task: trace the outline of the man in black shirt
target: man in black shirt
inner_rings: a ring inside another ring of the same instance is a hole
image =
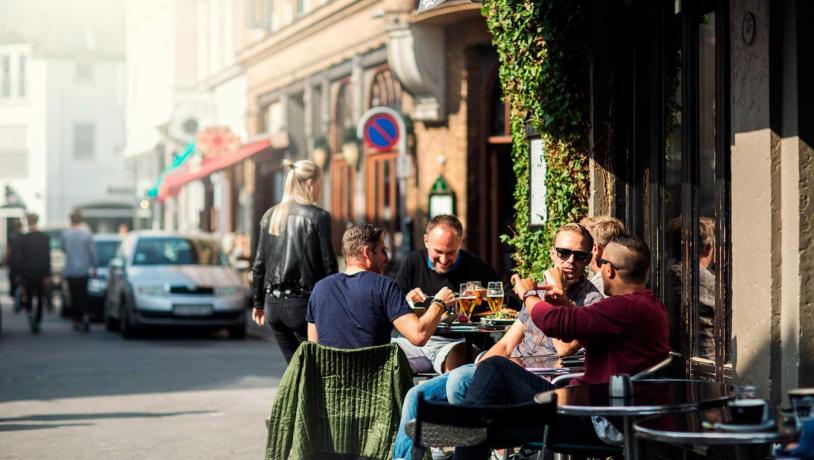
[[[22,273],[23,285],[26,292],[26,299],[24,306],[29,314],[29,323],[33,334],[38,333],[42,315],[42,311],[46,301],[46,285],[49,281],[51,275],[50,256],[50,244],[49,237],[38,229],[38,216],[30,213],[27,217],[29,232],[23,236],[21,245],[22,261]],[[37,308],[33,311],[33,303],[35,296],[37,300]]]
[[[11,295],[14,299],[14,310],[17,314],[22,308],[20,292],[17,290],[22,288],[20,281],[21,281],[22,264],[23,264],[21,243],[22,245],[23,231],[22,222],[15,220],[12,225],[12,233],[8,241],[8,247],[3,260],[8,267],[8,275]]]
[[[463,229],[461,222],[453,215],[439,215],[429,221],[424,238],[425,248],[411,252],[405,259],[396,276],[396,282],[406,294],[407,301],[416,304],[425,303],[440,290],[445,287],[457,292],[461,284],[470,281],[480,281],[482,286],[486,287],[489,281],[497,281],[498,277],[494,269],[477,257],[462,249]],[[423,347],[416,347],[401,339],[396,339],[407,356],[414,372],[427,372],[431,370],[440,373],[448,371],[465,363],[465,351],[463,341],[434,337]],[[487,308],[484,302],[483,309]]]

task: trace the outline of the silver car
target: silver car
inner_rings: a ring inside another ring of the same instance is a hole
[[[104,311],[105,322],[110,329],[118,328],[126,338],[132,337],[144,326],[182,326],[216,328],[227,328],[231,338],[245,338],[248,292],[236,270],[230,266],[218,243],[207,236],[138,231],[128,234],[109,266],[109,283]]]

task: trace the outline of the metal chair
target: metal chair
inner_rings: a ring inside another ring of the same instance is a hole
[[[556,395],[552,393],[545,403],[527,403],[516,405],[490,405],[486,406],[456,405],[425,400],[423,394],[419,394],[416,419],[406,426],[407,433],[413,440],[413,460],[420,460],[419,447],[469,447],[483,444],[493,449],[506,448],[504,459],[508,458],[508,448],[522,445],[534,441],[542,441],[540,458],[544,457],[549,425],[556,415]]]

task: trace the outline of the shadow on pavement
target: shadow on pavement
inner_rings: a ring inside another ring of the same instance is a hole
[[[0,432],[24,431],[35,430],[58,428],[69,427],[86,426],[93,425],[88,423],[77,423],[73,424],[22,424],[4,425],[0,425]]]
[[[0,432],[6,425],[1,425],[8,422],[33,422],[83,420],[104,419],[131,418],[153,418],[170,417],[184,415],[190,415],[211,414],[215,411],[199,410],[197,411],[165,412],[163,413],[141,412],[122,412],[100,413],[53,414],[42,414],[5,418],[0,418]]]

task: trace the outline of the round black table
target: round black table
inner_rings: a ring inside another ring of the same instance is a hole
[[[633,382],[633,395],[628,398],[610,398],[608,383],[571,386],[553,390],[557,395],[557,412],[564,415],[581,416],[610,416],[621,417],[624,423],[625,459],[639,459],[633,431],[632,420],[637,417],[690,411],[723,405],[731,396],[727,385],[719,383],[685,380],[641,380]],[[534,398],[539,402],[544,400],[541,393]]]
[[[669,414],[646,418],[638,421],[634,425],[635,432],[642,438],[666,443],[698,445],[734,445],[784,443],[793,441],[797,439],[798,433],[793,421],[779,416],[774,426],[762,431],[757,430],[743,431],[723,431],[715,428],[716,423],[730,423],[731,417],[727,407],[716,407],[700,411],[676,414]]]
[[[434,335],[445,337],[464,337],[466,345],[466,358],[467,362],[473,362],[472,350],[474,343],[473,337],[494,334],[504,334],[511,326],[486,326],[479,323],[471,323],[461,324],[455,323],[448,325],[442,322],[436,328]]]

